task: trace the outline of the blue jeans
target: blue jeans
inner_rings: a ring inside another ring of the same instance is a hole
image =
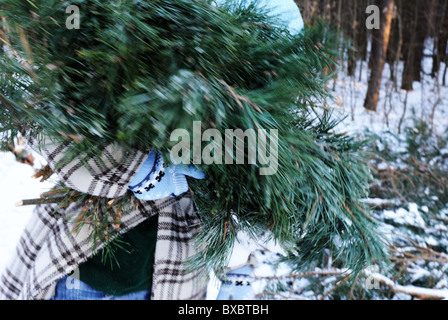
[[[55,294],[50,300],[147,300],[149,296],[149,291],[142,291],[128,294],[121,296],[115,296],[106,294],[93,288],[81,281],[77,279],[73,278],[69,276],[65,276],[60,280],[58,282],[55,290]]]

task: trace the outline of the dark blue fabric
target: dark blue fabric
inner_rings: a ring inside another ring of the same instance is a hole
[[[150,291],[141,291],[120,296],[115,296],[106,294],[91,287],[79,280],[68,276],[64,276],[57,284],[55,294],[50,300],[149,300]]]

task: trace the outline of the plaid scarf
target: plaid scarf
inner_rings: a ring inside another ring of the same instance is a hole
[[[76,270],[78,266],[94,254],[94,246],[90,238],[90,231],[88,225],[83,226],[75,236],[72,232],[74,225],[66,218],[82,210],[83,203],[75,203],[64,209],[55,210],[57,206],[53,204],[36,206],[32,217],[25,229],[16,249],[15,255],[0,278],[0,299],[18,300],[27,299],[48,299],[52,297],[58,280]],[[206,290],[205,282],[200,280],[201,270],[186,272],[184,262],[196,252],[191,240],[196,234],[200,225],[200,219],[194,211],[194,204],[190,192],[177,197],[170,197],[153,201],[141,201],[136,209],[123,216],[120,227],[114,231],[116,236],[128,231],[155,214],[159,215],[152,291],[151,298],[155,300],[175,300],[204,299]],[[93,158],[74,161],[56,168],[55,165],[72,143],[56,144],[48,140],[40,141],[38,150],[46,160],[64,184],[78,191],[101,197],[114,198],[124,195],[132,178],[139,170],[148,155],[138,151],[126,151],[115,145],[107,146],[103,151],[102,161]],[[31,137],[26,137],[31,147],[35,148],[39,144]],[[95,245],[95,250],[100,250],[105,244]]]

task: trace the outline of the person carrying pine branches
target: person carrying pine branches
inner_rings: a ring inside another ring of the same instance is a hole
[[[225,271],[238,232],[245,232],[254,238],[267,235],[279,243],[289,254],[288,259],[298,269],[308,268],[327,248],[334,253],[336,262],[345,266],[354,276],[368,264],[383,260],[387,255],[375,222],[359,200],[366,195],[371,175],[362,158],[361,145],[352,138],[333,131],[337,123],[327,111],[318,110],[319,103],[327,97],[326,82],[334,64],[330,31],[320,24],[305,27],[299,34],[270,14],[269,6],[257,5],[257,1],[225,1],[189,0],[119,1],[77,0],[70,3],[80,9],[80,28],[66,30],[66,1],[52,0],[0,0],[1,32],[4,50],[0,55],[0,82],[1,142],[7,146],[19,135],[24,136],[31,147],[42,154],[60,181],[40,202],[18,245],[15,257],[0,279],[0,299],[205,299],[206,274]],[[198,122],[200,133],[213,128],[212,135],[200,137],[208,145],[198,154],[196,148],[182,148],[180,157],[173,159],[174,148],[196,134]],[[223,147],[222,140],[228,129],[253,130],[260,134],[254,145],[244,143],[245,137],[236,137]],[[250,152],[266,148],[269,140],[270,150],[254,161]],[[75,276],[81,279],[81,288],[71,290],[68,284]],[[261,175],[266,166],[275,163],[276,171]],[[171,139],[176,129],[183,132],[181,139]],[[201,161],[205,157],[214,161]]]

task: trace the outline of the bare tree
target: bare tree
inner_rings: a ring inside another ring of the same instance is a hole
[[[404,26],[404,36],[406,45],[404,47],[404,68],[402,78],[402,83],[401,88],[405,90],[413,90],[413,81],[420,81],[420,76],[422,68],[421,62],[422,62],[424,46],[424,42],[427,36],[427,32],[428,20],[426,15],[427,13],[427,2],[420,0],[408,1],[404,4],[402,4],[408,8],[403,8],[405,25]]]
[[[375,44],[372,49],[371,56],[372,62],[370,75],[368,84],[368,88],[364,104],[364,107],[369,110],[376,111],[378,102],[379,93],[382,77],[382,75],[385,63],[387,50],[389,43],[392,21],[393,15],[395,8],[395,0],[380,0],[381,20],[381,26],[379,30],[372,30],[372,40]]]

